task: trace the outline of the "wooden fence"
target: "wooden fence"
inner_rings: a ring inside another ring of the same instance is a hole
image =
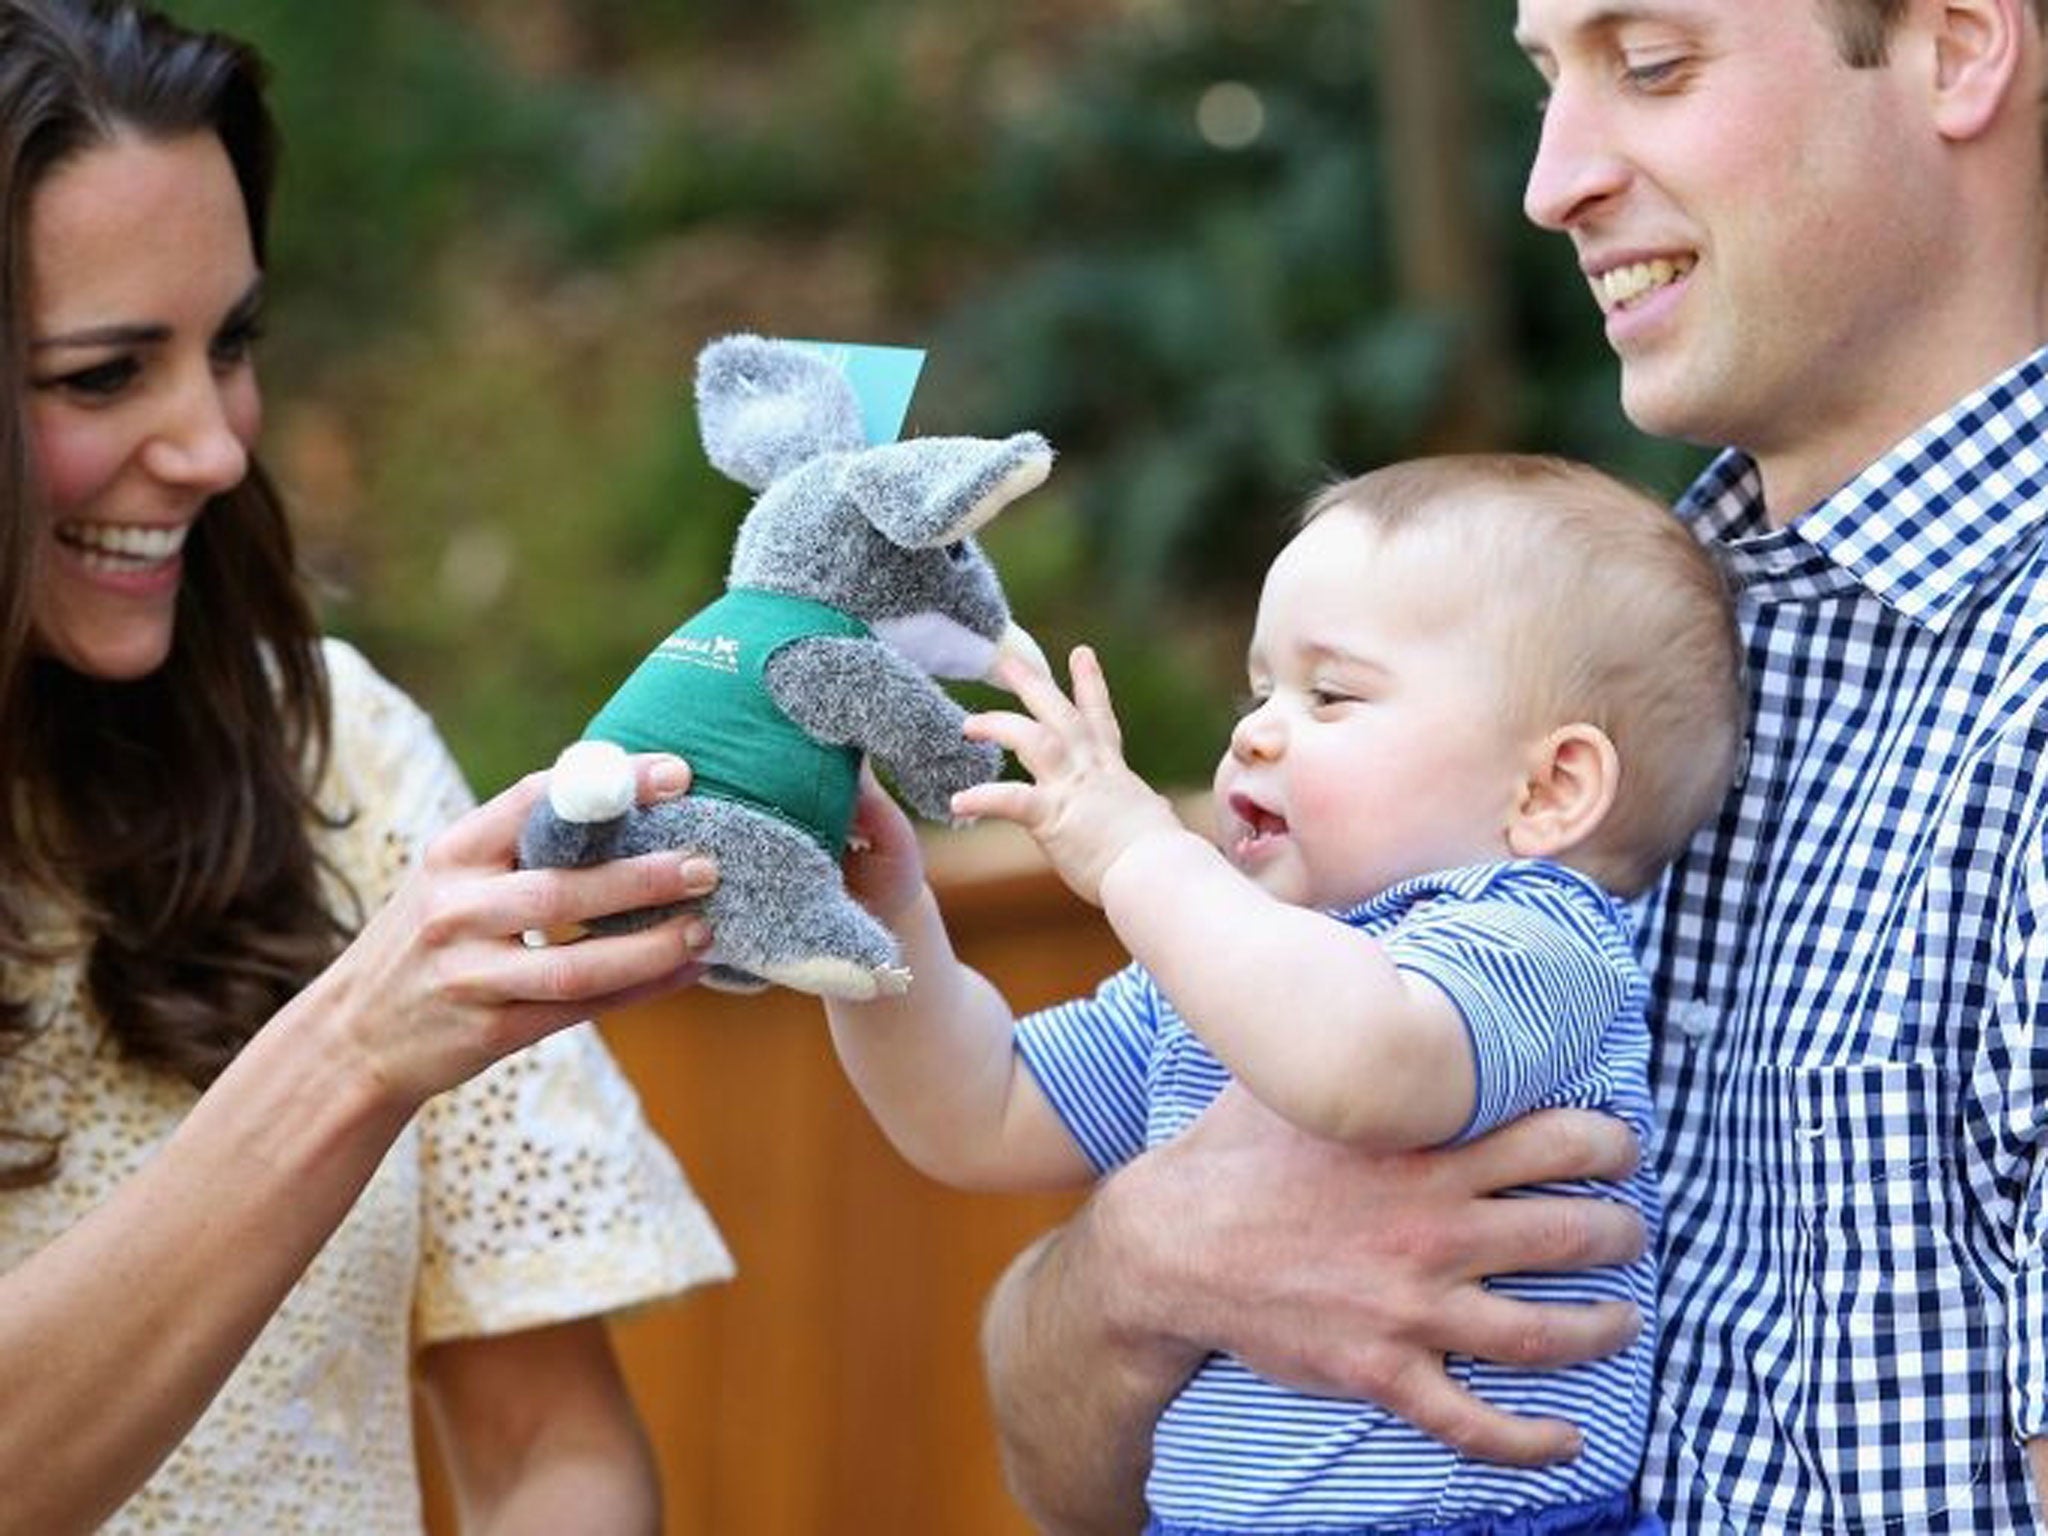
[[[1026,1536],[1030,1529],[1003,1491],[975,1340],[980,1308],[992,1281],[1029,1239],[1065,1217],[1079,1198],[955,1194],[911,1171],[880,1138],[838,1070],[817,1000],[776,990],[744,999],[700,990],[603,1020],[606,1037],[639,1090],[651,1122],[679,1156],[734,1249],[738,1280],[619,1322],[614,1330],[626,1372],[661,1458],[670,1536]],[[1068,894],[1011,829],[991,827],[941,837],[931,845],[932,874],[961,952],[1023,1009],[1085,991],[1122,960],[1101,916]],[[430,1529],[453,1533],[441,1485],[429,1476]]]

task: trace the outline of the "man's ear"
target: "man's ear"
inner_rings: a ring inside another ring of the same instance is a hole
[[[1533,748],[1522,792],[1506,832],[1509,849],[1517,857],[1558,857],[1583,844],[1605,820],[1618,792],[1621,768],[1616,748],[1607,733],[1591,723],[1579,722],[1555,730]]]
[[[1932,29],[1932,105],[1936,130],[1950,140],[1966,140],[1980,136],[1996,118],[2020,78],[2026,30],[2036,26],[2030,0],[1940,0],[1927,6],[1926,24]]]

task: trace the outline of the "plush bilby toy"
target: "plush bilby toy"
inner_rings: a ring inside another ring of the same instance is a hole
[[[902,992],[910,983],[892,936],[847,895],[841,876],[863,753],[873,758],[915,812],[945,820],[952,793],[998,775],[1001,750],[963,738],[964,711],[932,678],[985,678],[1006,651],[1044,668],[1037,646],[1013,623],[995,572],[971,534],[1047,477],[1053,454],[1042,436],[917,439],[867,446],[856,391],[831,359],[803,345],[739,334],[712,343],[699,356],[695,386],[700,427],[710,463],[759,494],[737,532],[724,595],[680,626],[647,657],[560,758],[520,841],[528,866],[577,866],[659,849],[702,850],[717,860],[720,884],[700,905],[713,933],[706,984],[747,992],[772,983],[815,994],[861,999]],[[683,799],[638,807],[628,751],[673,751],[690,761],[695,780]],[[667,912],[624,913],[596,926],[633,927]]]

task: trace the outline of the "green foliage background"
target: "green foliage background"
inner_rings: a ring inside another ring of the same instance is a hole
[[[1491,0],[440,0],[170,0],[175,15],[252,38],[271,61],[288,151],[273,257],[267,454],[296,498],[310,561],[328,586],[330,620],[431,707],[482,791],[548,760],[653,640],[714,591],[745,495],[702,462],[685,381],[698,346],[733,329],[924,345],[932,350],[911,430],[995,433],[1037,426],[1062,453],[1053,481],[989,533],[1018,613],[1054,653],[1083,638],[1104,650],[1137,765],[1169,783],[1203,783],[1224,734],[1257,579],[1291,508],[1321,479],[1438,445],[1458,410],[1471,317],[1405,298],[1391,245],[1400,207],[1383,129],[1388,5],[1447,5],[1462,22],[1474,134],[1464,174],[1495,265],[1509,398],[1497,445],[1571,451],[1672,490],[1697,459],[1633,435],[1616,412],[1612,369],[1566,245],[1521,224],[1518,185],[1534,136],[1536,84]],[[1206,91],[1242,86],[1261,111],[1260,131],[1234,149],[1199,130]]]

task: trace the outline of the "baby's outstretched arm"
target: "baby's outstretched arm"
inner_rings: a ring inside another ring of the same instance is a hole
[[[1325,914],[1280,902],[1232,866],[1209,840],[1184,827],[1166,800],[1127,766],[1106,681],[1093,651],[1081,646],[1070,657],[1071,700],[1051,678],[1017,667],[1000,674],[1028,712],[972,715],[965,729],[1014,753],[1035,782],[983,784],[953,797],[955,814],[1012,820],[1028,829],[1070,888],[1101,908],[1134,958],[1146,966],[1198,1036],[1254,1095],[1291,1122],[1313,1132],[1389,1152],[1435,1145],[1463,1131],[1473,1111],[1477,1083],[1471,1044],[1457,1007],[1433,984],[1395,967],[1382,945]]]
[[[930,1176],[961,1188],[1013,1190],[1081,1187],[1094,1174],[1012,1046],[1013,1013],[994,985],[956,956],[925,874],[915,833],[901,808],[864,772],[846,873],[849,890],[898,936],[913,982],[907,994],[865,1003],[825,1000],[833,1041],[850,1080],[889,1140],[907,1160]]]

